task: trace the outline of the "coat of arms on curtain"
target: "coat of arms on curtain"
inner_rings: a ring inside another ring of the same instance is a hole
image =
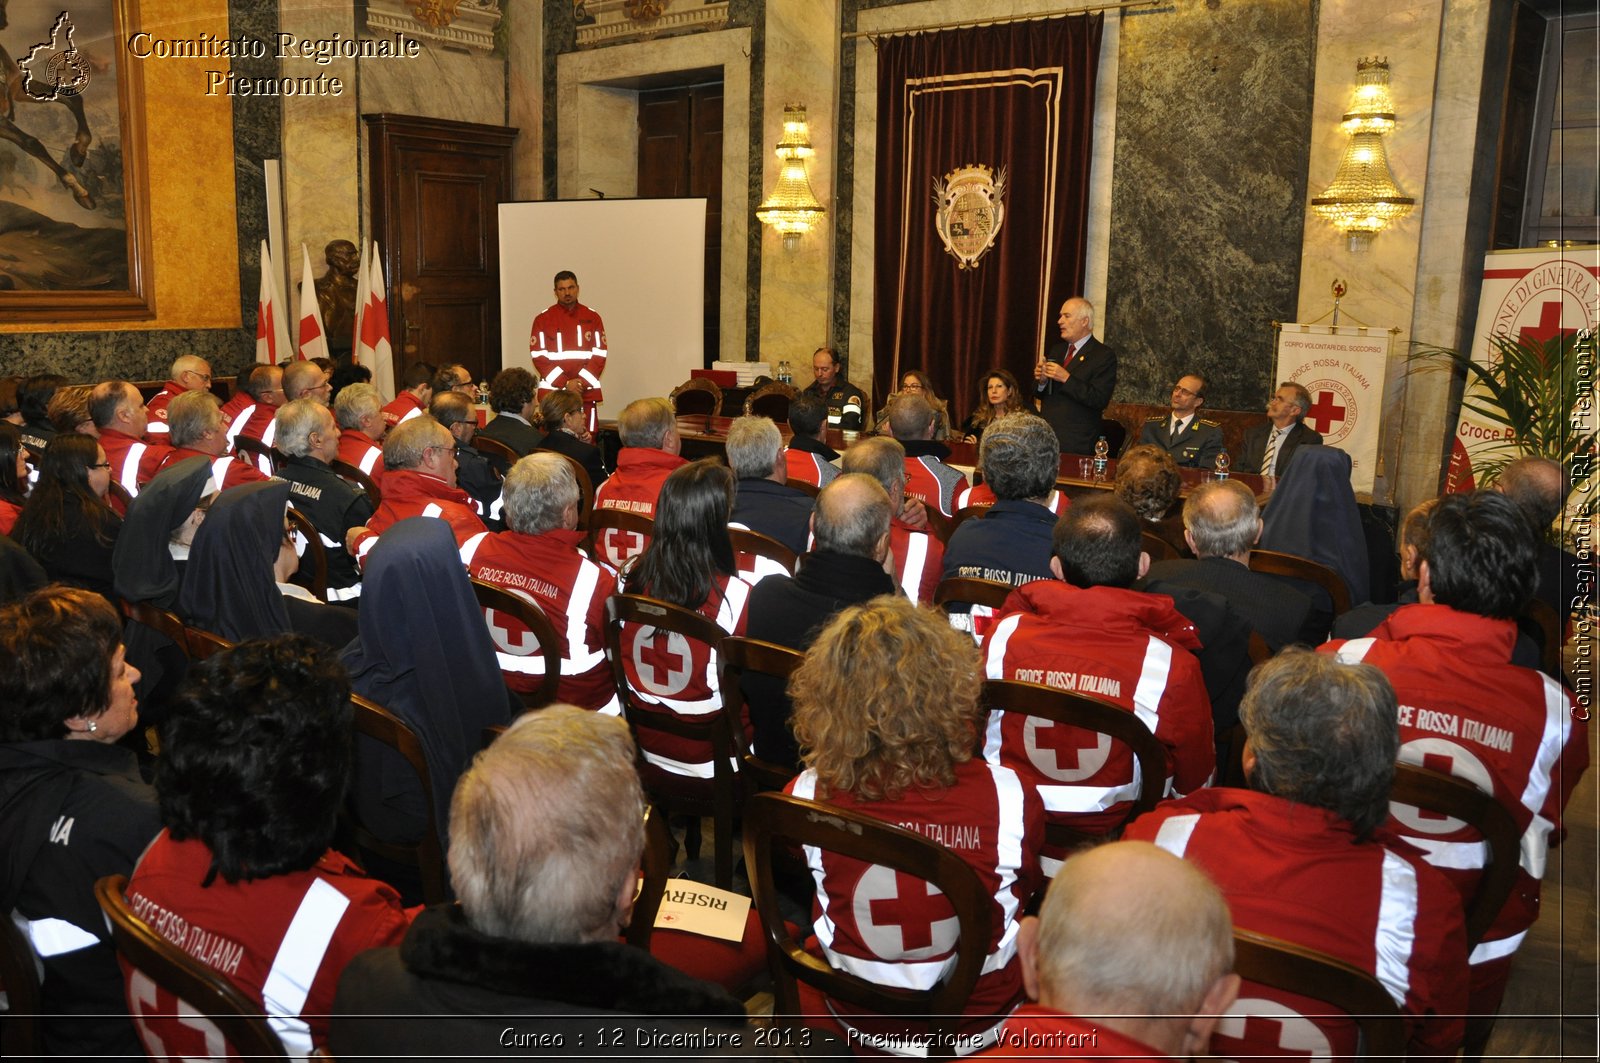
[[[938,205],[935,217],[935,227],[947,252],[956,258],[960,269],[976,268],[986,252],[992,248],[1000,232],[1005,216],[1004,196],[1006,184],[1006,169],[1002,166],[997,171],[985,165],[970,165],[934,179],[934,199]]]

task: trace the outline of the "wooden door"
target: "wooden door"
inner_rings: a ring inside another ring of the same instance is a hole
[[[512,182],[510,152],[516,129],[389,114],[363,115],[368,125],[372,228],[381,245],[388,282],[396,381],[412,362],[461,363],[471,371],[473,380],[489,380],[501,366],[497,203],[511,199]]]
[[[723,86],[721,82],[640,92],[639,103],[638,196],[648,198],[703,197],[707,200],[705,240],[704,315],[704,347],[706,367],[720,356],[720,314]]]

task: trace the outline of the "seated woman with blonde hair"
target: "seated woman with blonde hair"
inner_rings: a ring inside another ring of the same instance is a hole
[[[970,865],[991,896],[989,952],[959,1028],[964,1052],[985,1047],[1024,994],[1015,946],[1023,906],[1041,882],[1039,859],[1045,817],[1037,793],[1010,770],[975,757],[983,676],[976,646],[935,611],[920,609],[896,594],[845,609],[822,631],[791,680],[793,727],[807,769],[789,785],[791,794],[864,814],[941,842]],[[825,958],[838,969],[887,985],[931,989],[955,963],[956,921],[936,914],[939,902],[915,889],[904,897],[906,924],[883,912],[885,884],[893,894],[901,875],[876,876],[858,861],[809,848],[806,855],[822,904],[817,905],[813,932]],[[808,999],[801,993],[806,1014],[831,1013],[866,1044],[883,1035],[912,1033],[901,1023],[831,1000]]]

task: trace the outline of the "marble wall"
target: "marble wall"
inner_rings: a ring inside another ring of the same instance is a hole
[[[1304,0],[1253,0],[1249,3],[1184,4],[1124,15],[1121,41],[1109,264],[1102,334],[1120,353],[1119,401],[1164,402],[1178,374],[1195,368],[1210,378],[1209,405],[1229,409],[1259,409],[1272,391],[1273,322],[1295,319],[1306,203],[1306,165],[1312,130],[1313,15]]]

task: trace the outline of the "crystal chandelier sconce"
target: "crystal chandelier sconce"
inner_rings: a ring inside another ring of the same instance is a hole
[[[814,154],[810,141],[804,104],[787,104],[784,109],[783,134],[775,150],[780,162],[779,178],[772,192],[756,211],[758,220],[781,234],[785,251],[793,251],[798,245],[800,237],[821,221],[826,212],[814,195],[810,185],[805,160]]]
[[[1388,60],[1375,58],[1358,60],[1356,89],[1340,127],[1350,139],[1331,184],[1310,202],[1315,213],[1348,235],[1350,251],[1363,251],[1369,248],[1373,237],[1389,225],[1410,213],[1416,202],[1398,189],[1389,167],[1384,139],[1395,127],[1394,105],[1390,89],[1390,72]]]

